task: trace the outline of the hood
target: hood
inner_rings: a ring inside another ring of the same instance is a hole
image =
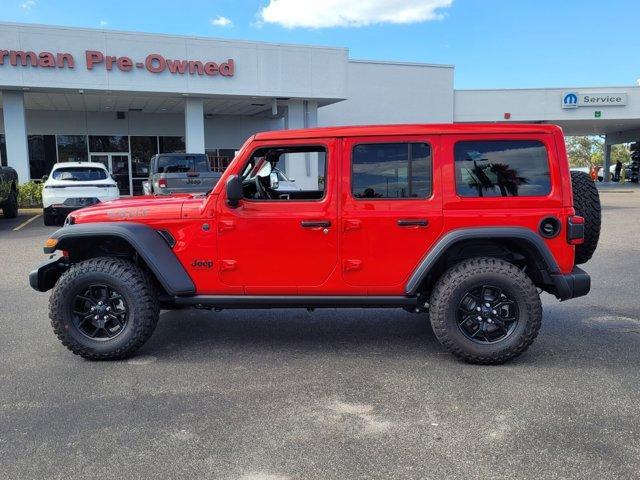
[[[179,219],[183,217],[183,208],[186,204],[190,213],[189,217],[197,216],[192,213],[202,211],[206,201],[205,197],[185,194],[168,196],[139,196],[110,201],[101,203],[74,211],[71,215],[74,223],[102,222],[115,221],[132,221],[165,220]]]

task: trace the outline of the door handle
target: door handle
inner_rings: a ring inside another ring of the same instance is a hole
[[[428,226],[428,220],[426,219],[398,219],[397,222],[398,226],[403,227],[424,227]]]
[[[330,221],[311,221],[303,220],[300,225],[304,228],[328,228],[332,225]]]

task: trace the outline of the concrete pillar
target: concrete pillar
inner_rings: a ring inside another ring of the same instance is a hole
[[[318,109],[317,102],[311,101],[304,101],[303,104],[305,112],[305,128],[312,128],[317,127],[318,121],[317,122],[318,114]]]
[[[316,154],[304,153],[299,154],[289,155],[285,167],[285,174],[291,178],[295,179],[296,183],[304,189],[315,190],[318,186],[318,163]],[[317,126],[317,102],[302,100],[292,100],[287,103],[287,113],[285,119],[285,129],[294,129],[311,128]]]
[[[203,104],[203,99],[199,98],[186,98],[184,118],[185,118],[185,143],[186,153],[205,153],[204,113]]]
[[[305,124],[304,103],[302,100],[292,100],[287,102],[287,112],[285,118],[285,129],[300,129],[305,128]]]
[[[612,146],[609,138],[605,136],[604,154],[603,163],[603,182],[610,182],[611,178],[610,172],[611,158],[611,152]]]
[[[28,147],[24,101],[24,94],[20,91],[12,91],[4,90],[2,93],[2,102],[7,158],[7,165],[12,167],[16,170],[20,184],[30,180],[30,176],[28,154]]]

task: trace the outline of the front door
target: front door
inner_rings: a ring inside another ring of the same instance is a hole
[[[342,277],[347,284],[360,288],[363,293],[378,294],[402,294],[409,276],[439,236],[443,227],[442,202],[439,169],[435,165],[439,160],[436,137],[423,136],[393,137],[384,138],[356,138],[344,139],[342,159],[342,228],[343,234],[341,243]]]
[[[218,227],[219,271],[221,282],[227,285],[243,287],[246,294],[272,294],[295,295],[306,289],[316,289],[325,284],[334,271],[338,262],[338,197],[335,186],[340,152],[336,150],[337,140],[320,140],[316,141],[292,142],[282,145],[266,142],[250,153],[240,173],[243,182],[244,198],[235,209],[227,205],[224,198],[220,198]]]
[[[90,158],[92,162],[99,162],[105,165],[117,183],[121,196],[127,196],[131,195],[131,181],[129,155],[120,153],[101,153],[99,154],[91,154]]]

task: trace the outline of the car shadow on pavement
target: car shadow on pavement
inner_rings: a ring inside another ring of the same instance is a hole
[[[273,310],[228,310],[217,312],[186,310],[163,312],[154,335],[141,352],[159,357],[178,354],[185,357],[215,355],[216,348],[232,349],[288,352],[338,352],[356,354],[390,355],[419,353],[420,355],[441,353],[445,352],[433,334],[426,314],[414,314],[394,309],[324,309],[311,312],[301,309]]]

